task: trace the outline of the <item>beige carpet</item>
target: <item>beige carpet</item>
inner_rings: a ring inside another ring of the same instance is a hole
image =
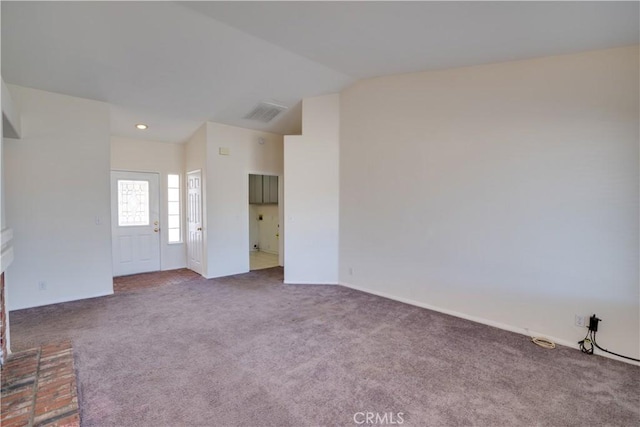
[[[184,283],[131,291],[108,297],[11,312],[12,345],[16,351],[54,340],[73,339],[79,383],[82,424],[86,426],[279,426],[359,425],[369,411],[399,422],[398,412],[407,426],[583,426],[640,426],[640,368],[566,348],[546,350],[531,344],[526,337],[337,286],[283,285],[281,267],[215,280],[196,279]]]

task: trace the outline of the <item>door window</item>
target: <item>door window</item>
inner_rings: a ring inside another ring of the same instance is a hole
[[[168,174],[168,195],[167,199],[168,207],[168,243],[181,243],[181,231],[180,208],[180,176],[176,174]]]
[[[149,225],[150,221],[149,208],[149,182],[144,180],[118,180],[118,226],[144,226]]]

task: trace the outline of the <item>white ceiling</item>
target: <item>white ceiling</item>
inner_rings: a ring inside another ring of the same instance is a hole
[[[300,100],[305,97],[340,91],[358,79],[367,77],[529,58],[634,44],[639,42],[639,2],[220,2],[2,2],[2,77],[10,83],[109,102],[112,106],[112,132],[117,135],[167,141],[183,141],[205,120],[285,134],[300,132]],[[267,125],[242,119],[262,99],[292,107],[282,117]],[[148,122],[150,129],[142,133],[132,127],[137,122]]]
[[[639,43],[639,3],[587,2],[427,2],[423,1],[403,2],[186,2],[188,6],[216,19],[357,79],[425,70],[448,68],[569,53]]]

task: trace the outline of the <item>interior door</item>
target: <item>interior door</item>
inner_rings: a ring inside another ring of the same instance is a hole
[[[203,232],[202,209],[202,176],[201,171],[195,171],[187,174],[188,201],[187,208],[187,223],[188,227],[187,234],[187,246],[188,268],[202,275],[203,273],[202,261],[203,251]]]
[[[113,272],[114,276],[119,276],[160,270],[159,175],[154,173],[111,171],[112,213],[112,240]]]

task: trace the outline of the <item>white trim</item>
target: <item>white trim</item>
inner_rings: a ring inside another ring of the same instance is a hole
[[[32,305],[19,307],[12,307],[7,310],[10,311],[14,311],[32,308],[46,306],[50,305],[63,303],[83,300],[101,297],[109,296],[114,294],[113,290],[109,292],[104,292],[92,295],[75,298],[63,298],[61,299],[48,301],[44,303],[36,305]]]
[[[1,82],[2,114],[6,121],[3,123],[7,126],[3,129],[3,133],[2,137],[7,137],[15,139],[20,139],[22,135],[21,122],[21,114],[12,98],[10,90],[2,78]]]
[[[395,296],[384,292],[376,291],[347,283],[342,283],[339,285],[352,289],[415,306],[419,307],[475,322],[531,337],[534,336],[543,336],[552,340],[557,344],[578,350],[579,348],[578,343],[556,337],[548,336],[546,334],[531,330],[471,315],[456,311],[435,306],[407,298]],[[630,364],[640,366],[640,363],[622,358],[603,352],[596,353],[596,355],[605,357]]]
[[[7,248],[3,249],[1,253],[0,254],[0,273],[4,273],[10,264],[13,262],[14,258],[14,254],[12,246]]]
[[[9,244],[13,238],[13,230],[8,228],[1,231],[0,236],[0,273],[4,273],[8,267],[14,260],[14,256],[13,247],[9,245]]]
[[[279,255],[279,253],[274,251],[262,249],[260,249],[256,251],[263,252],[274,255]]]
[[[0,236],[1,236],[0,245],[0,246],[4,247],[7,243],[13,239],[13,229],[7,228],[3,230],[2,229]]]
[[[298,281],[285,281],[282,283],[290,285],[319,285],[323,286],[324,285],[328,285],[332,286],[339,285],[339,283],[335,282],[328,282],[320,283],[316,282]]]

